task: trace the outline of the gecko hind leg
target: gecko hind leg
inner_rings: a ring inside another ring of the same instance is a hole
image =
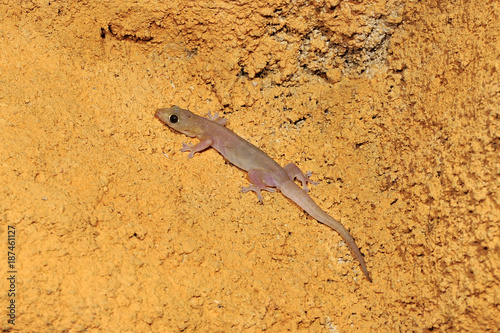
[[[255,191],[260,202],[262,202],[263,198],[261,192],[263,190],[270,192],[275,192],[276,190],[268,186],[276,186],[274,180],[270,174],[265,172],[261,170],[254,170],[248,170],[248,177],[251,183],[249,187],[242,187],[241,192],[245,193],[249,191]]]
[[[290,180],[292,180],[292,181],[296,179],[302,183],[303,189],[306,193],[309,192],[309,188],[307,187],[307,183],[309,183],[313,185],[317,185],[320,183],[318,182],[311,181],[309,177],[312,175],[312,172],[310,171],[303,173],[297,165],[293,163],[288,163],[290,164],[285,165],[284,169],[286,172]]]

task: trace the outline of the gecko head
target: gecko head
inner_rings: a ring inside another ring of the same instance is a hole
[[[166,108],[158,109],[155,114],[155,117],[165,124],[171,128],[191,137],[195,137],[196,135],[201,134],[200,122],[198,118],[200,117],[187,110],[180,108],[177,106],[173,106],[170,108]]]

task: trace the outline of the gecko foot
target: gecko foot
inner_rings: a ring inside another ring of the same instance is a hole
[[[318,182],[317,182],[310,180],[310,178],[312,175],[312,171],[308,171],[303,175],[307,183],[310,183],[312,185],[317,185],[320,183]]]
[[[179,150],[182,152],[190,152],[188,156],[188,158],[192,158],[194,154],[193,148],[194,148],[192,144],[187,144],[183,142],[182,144],[182,148]]]
[[[209,112],[208,111],[207,117],[208,119],[217,123],[222,126],[226,125],[227,121],[228,120],[224,118],[219,116],[219,113],[217,112],[213,115]]]
[[[272,193],[276,191],[275,189],[267,187],[257,186],[253,184],[249,184],[251,185],[247,187],[242,187],[241,192],[244,193],[251,191],[253,191],[256,193],[259,200],[261,202],[263,201],[263,197],[261,193],[262,190],[264,190]]]
[[[312,173],[313,172],[309,171],[305,173],[302,173],[298,166],[293,163],[288,163],[284,168],[284,169],[288,175],[290,180],[292,180],[292,181],[296,179],[302,183],[303,189],[306,193],[309,192],[309,188],[307,186],[308,183],[314,185],[318,185],[319,183],[320,182],[315,182],[310,179]]]

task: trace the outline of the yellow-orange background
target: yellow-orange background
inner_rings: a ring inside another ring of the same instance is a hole
[[[63,2],[46,0],[0,3],[0,258],[7,255],[7,225],[17,227],[17,325],[7,324],[6,272],[0,278],[0,330],[15,332],[213,332],[306,331],[317,332],[407,332],[494,331],[500,326],[500,247],[499,4],[494,1],[292,1],[88,1]],[[279,194],[265,193],[262,206],[253,195],[238,192],[247,182],[245,175],[211,149],[190,159],[178,151],[186,137],[168,130],[153,117],[154,109],[175,104],[201,114],[219,112],[229,119],[228,127],[264,150],[282,165],[294,161],[321,183],[310,191],[317,203],[349,229],[363,252],[374,282],[369,284],[338,234],[313,220]],[[1,272],[8,270],[3,259]]]

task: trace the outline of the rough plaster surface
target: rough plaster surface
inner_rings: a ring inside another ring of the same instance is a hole
[[[171,1],[167,3],[119,1],[45,1],[1,2],[0,7],[0,238],[3,259],[7,254],[7,226],[16,227],[16,325],[7,323],[7,263],[2,260],[0,286],[0,329],[7,332],[260,332],[304,331],[319,332],[493,332],[500,326],[500,156],[499,7],[497,2],[441,1]],[[311,197],[349,229],[363,252],[374,282],[368,283],[339,235],[312,219],[278,193],[265,193],[263,205],[252,195],[238,192],[247,182],[244,174],[210,149],[190,160],[178,150],[186,138],[167,129],[153,118],[154,109],[174,104],[201,114],[217,111],[229,119],[228,127],[259,146],[282,165],[292,160],[305,170],[312,170],[320,184],[312,189]]]

